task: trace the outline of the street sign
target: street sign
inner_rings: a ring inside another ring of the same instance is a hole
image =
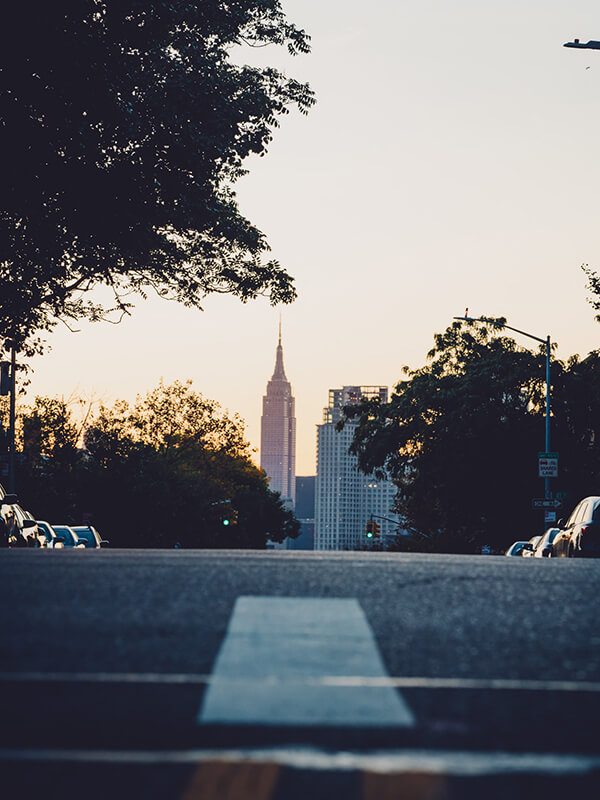
[[[551,523],[556,523],[557,519],[557,512],[555,511],[545,511],[545,524],[548,525],[553,524]]]
[[[562,505],[562,501],[555,499],[532,499],[532,505],[533,509],[559,509]]]
[[[538,461],[539,477],[548,478],[553,478],[558,477],[558,453],[538,453]]]

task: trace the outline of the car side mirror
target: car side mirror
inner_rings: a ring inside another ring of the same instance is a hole
[[[532,551],[533,551],[534,548],[533,545],[529,542],[524,545],[523,550]]]
[[[66,537],[62,534],[57,534],[56,537],[56,541],[64,544],[66,541]]]

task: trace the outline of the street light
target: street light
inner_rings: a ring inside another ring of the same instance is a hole
[[[574,41],[565,43],[563,46],[568,48],[587,49],[593,49],[600,50],[600,41],[595,41],[591,40],[585,43],[581,43],[579,39],[574,39]]]
[[[545,408],[545,453],[549,454],[551,445],[550,430],[550,370],[551,348],[551,340],[549,335],[544,339],[508,325],[485,317],[475,318],[469,317],[466,315],[462,317],[454,317],[455,320],[471,323],[481,323],[490,324],[513,331],[545,345],[545,375],[546,385]],[[544,479],[544,500],[552,500],[551,494],[550,478],[546,476]]]

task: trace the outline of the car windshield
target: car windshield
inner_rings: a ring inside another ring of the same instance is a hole
[[[52,540],[52,533],[50,527],[47,523],[38,521],[37,524],[38,528],[44,535],[47,540],[50,541]]]
[[[90,545],[95,547],[97,543],[94,533],[89,527],[78,526],[73,528],[77,535],[79,539],[85,540],[86,543]]]
[[[77,541],[70,529],[66,526],[54,525],[52,527],[59,536],[64,537],[66,544],[73,546],[77,543]]]

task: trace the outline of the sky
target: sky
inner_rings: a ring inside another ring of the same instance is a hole
[[[282,0],[289,18],[312,35],[312,54],[293,58],[270,47],[248,53],[247,63],[277,65],[289,75],[310,82],[319,102],[307,117],[292,112],[277,131],[267,157],[248,159],[249,174],[236,186],[241,210],[269,239],[273,254],[295,278],[299,300],[282,311],[285,367],[297,401],[297,475],[314,474],[316,431],[330,388],[358,384],[392,385],[402,377],[402,366],[422,367],[434,338],[468,307],[472,315],[505,316],[511,325],[557,342],[559,358],[599,348],[600,327],[588,302],[582,263],[600,270],[600,51],[564,49],[564,41],[600,39],[600,4],[594,0],[328,0]],[[201,313],[155,298],[139,304],[131,317],[120,324],[82,324],[76,334],[60,326],[48,339],[51,351],[33,360],[29,393],[110,402],[117,398],[132,400],[164,381],[192,379],[196,389],[246,420],[248,438],[258,452],[262,396],[274,366],[279,312],[262,299],[245,305],[230,297],[208,297]]]

